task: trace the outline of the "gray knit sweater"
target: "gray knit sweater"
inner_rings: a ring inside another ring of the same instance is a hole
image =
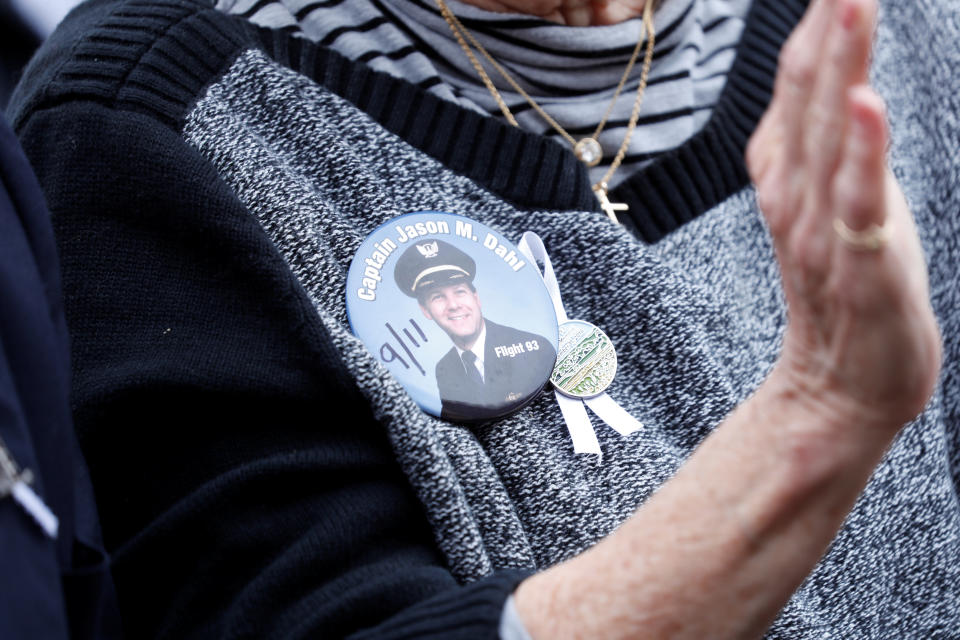
[[[403,85],[347,66],[307,69],[308,55],[276,33],[258,32],[263,45],[242,50],[219,70],[204,72],[203,92],[176,98],[190,105],[176,129],[257,220],[314,306],[315,318],[331,336],[337,352],[389,438],[398,461],[427,514],[435,541],[454,577],[467,584],[501,569],[540,569],[576,555],[610,534],[679,468],[701,440],[758,386],[776,361],[785,324],[785,308],[771,242],[737,154],[756,121],[750,86],[768,97],[777,47],[799,16],[798,7],[757,1],[747,21],[741,55],[711,126],[622,187],[622,194],[647,202],[625,228],[612,223],[591,203],[584,173],[566,162],[558,145],[536,147],[537,141],[424,98],[405,111],[392,111]],[[948,0],[883,3],[871,78],[888,103],[892,133],[890,161],[914,212],[929,265],[933,304],[943,332],[945,360],[939,387],[924,414],[904,429],[875,473],[825,556],[787,605],[769,632],[770,638],[960,638],[960,143],[960,19]],[[345,308],[345,276],[353,253],[371,230],[396,215],[419,210],[447,211],[476,219],[516,241],[526,229],[538,232],[551,254],[568,313],[602,327],[618,348],[618,376],[608,393],[645,426],[626,438],[595,421],[604,458],[575,455],[556,402],[546,393],[517,414],[474,428],[447,423],[422,412],[387,369],[350,331]],[[417,118],[437,129],[414,131]],[[139,92],[117,97],[138,105]]]

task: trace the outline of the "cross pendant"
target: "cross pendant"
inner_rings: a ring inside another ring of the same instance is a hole
[[[593,190],[600,203],[601,207],[613,222],[619,223],[615,211],[627,211],[629,208],[626,203],[614,203],[610,201],[607,195],[607,190],[605,182],[604,184],[594,186]]]

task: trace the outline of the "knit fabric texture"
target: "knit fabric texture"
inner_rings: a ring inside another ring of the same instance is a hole
[[[103,1],[90,4],[43,51],[14,102],[12,117],[51,200],[63,261],[74,350],[78,423],[98,493],[107,541],[117,552],[117,583],[130,630],[168,637],[299,637],[317,633],[379,637],[494,637],[504,600],[521,577],[575,555],[607,536],[672,475],[704,437],[756,388],[776,361],[786,315],[771,243],[743,168],[742,149],[769,98],[778,48],[804,11],[804,2],[754,1],[725,91],[703,130],[620,185],[632,208],[626,227],[613,224],[596,208],[585,171],[563,147],[459,107],[281,31],[263,30],[188,1]],[[827,553],[771,626],[769,638],[952,638],[960,624],[960,327],[957,79],[959,25],[947,2],[883,4],[872,78],[888,102],[892,131],[891,164],[912,206],[930,265],[932,298],[944,335],[945,365],[937,391],[926,411],[895,441]],[[645,426],[626,438],[597,423],[603,458],[575,455],[553,396],[544,395],[516,414],[475,428],[446,423],[422,412],[380,361],[349,331],[344,300],[346,269],[366,233],[394,216],[422,209],[467,215],[516,240],[528,229],[538,232],[550,252],[569,315],[601,326],[617,347],[619,368],[609,394]],[[187,399],[201,404],[186,417],[176,409]]]

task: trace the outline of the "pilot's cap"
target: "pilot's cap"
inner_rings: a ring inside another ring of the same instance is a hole
[[[405,250],[398,260],[394,271],[395,281],[402,292],[411,297],[417,297],[418,293],[429,287],[442,286],[463,282],[472,282],[476,271],[475,261],[465,252],[442,240],[433,239],[416,242]]]

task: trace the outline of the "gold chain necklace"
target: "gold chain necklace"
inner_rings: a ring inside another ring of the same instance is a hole
[[[589,168],[598,164],[603,156],[598,139],[620,95],[639,54],[643,40],[642,36],[638,41],[606,112],[592,135],[577,141],[528,94],[486,50],[451,11],[444,0],[436,0],[438,7],[456,39],[509,123],[514,126],[520,127],[499,92],[471,49],[470,45],[477,49],[517,93],[521,95],[542,118],[572,145],[575,156]],[[644,8],[643,21],[648,41],[639,85],[625,136],[612,163],[604,175],[592,188],[603,209],[611,220],[618,222],[615,211],[626,211],[629,207],[624,203],[612,203],[608,198],[608,181],[623,161],[638,120],[652,60],[655,42],[655,33],[652,16],[654,1],[648,0]]]

